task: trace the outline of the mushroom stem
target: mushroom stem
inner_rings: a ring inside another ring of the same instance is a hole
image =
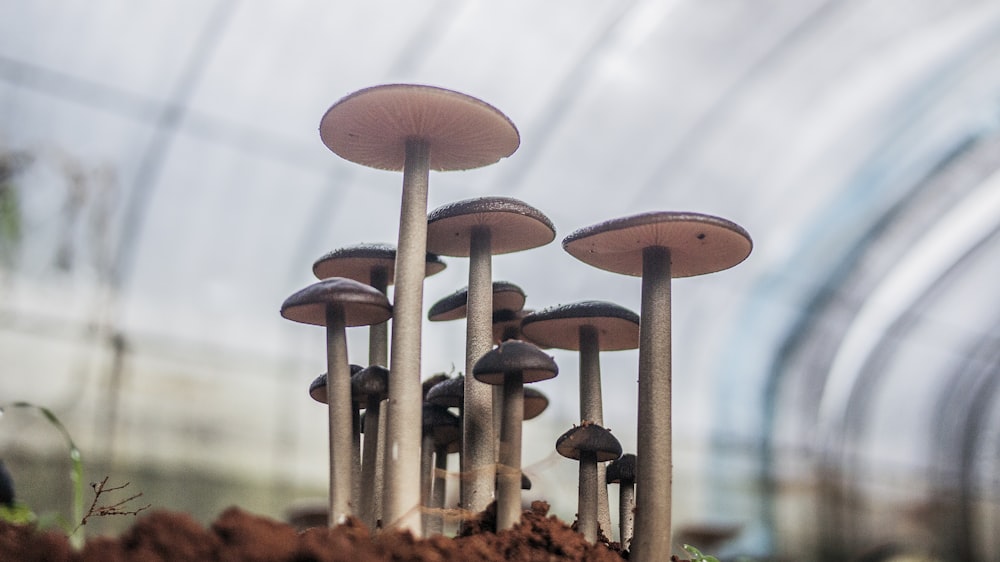
[[[369,365],[380,365],[384,366],[388,364],[388,321],[371,325],[369,329]],[[384,294],[387,294],[388,282],[388,271],[383,267],[375,267],[371,269],[370,280],[370,285]]]
[[[391,366],[385,463],[384,522],[386,526],[408,529],[417,536],[421,535],[419,471],[420,456],[422,391],[420,381],[420,359],[423,288],[426,255],[427,207],[430,150],[428,142],[418,139],[409,139],[406,144],[400,219],[395,267],[394,318],[392,325]]]
[[[420,458],[421,459],[420,468],[420,487],[421,507],[428,508],[432,506],[431,501],[434,469],[433,465],[433,461],[435,449],[434,437],[432,433],[428,432],[423,436]],[[421,509],[421,517],[424,534],[424,538],[430,536],[430,524],[431,515],[427,509]]]
[[[381,402],[379,397],[370,395],[367,400],[364,422],[364,442],[362,464],[362,486],[369,493],[361,493],[360,498],[359,509],[360,515],[365,524],[374,529],[377,521],[376,502],[376,490],[380,487],[375,485],[376,469],[378,460],[379,430],[381,414],[380,409]]]
[[[484,510],[492,500],[495,483],[496,446],[493,413],[493,392],[491,385],[481,382],[470,376],[477,361],[492,349],[492,290],[491,234],[488,228],[474,228],[471,236],[467,312],[466,375],[464,379],[462,456],[464,462],[463,471],[469,476],[461,481],[461,504],[463,509],[476,513]]]
[[[580,411],[581,419],[604,426],[602,400],[599,335],[596,328],[591,325],[581,325],[579,329],[580,395]],[[611,523],[609,501],[606,479],[606,463],[597,463],[597,514],[599,527],[607,536],[611,536]]]
[[[638,560],[653,560],[671,551],[672,454],[671,415],[671,284],[670,253],[668,248],[653,246],[643,250],[640,326],[636,492],[637,509],[632,554]]]
[[[582,452],[579,461],[579,477],[578,500],[577,529],[589,543],[595,543],[597,539],[597,504],[598,476],[596,454],[592,452]]]
[[[620,540],[623,550],[629,550],[633,534],[635,518],[635,489],[634,484],[627,484],[623,482],[620,484],[619,497],[619,518]]]
[[[521,372],[513,372],[505,375],[502,387],[503,395],[502,403],[503,405],[499,452],[499,464],[497,476],[497,531],[510,529],[521,519],[521,460],[522,426],[524,408],[523,395],[523,376]]]
[[[346,343],[344,311],[340,306],[327,305],[326,311],[327,357],[327,390],[330,472],[329,501],[329,526],[333,527],[345,521],[347,517],[352,514],[351,496],[352,490],[352,457],[349,453],[352,449],[352,416],[353,406],[351,402],[350,375]]]
[[[434,453],[435,457],[435,465],[434,474],[432,480],[432,486],[430,506],[433,510],[428,522],[425,526],[425,532],[430,536],[441,534],[443,530],[443,517],[441,511],[444,508],[446,493],[447,457],[448,453],[447,446],[441,446],[436,449]]]

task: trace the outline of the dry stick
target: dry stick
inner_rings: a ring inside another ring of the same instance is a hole
[[[631,553],[638,560],[652,560],[671,550],[672,450],[671,417],[671,284],[670,253],[667,248],[653,246],[643,250],[640,326],[637,459],[636,477],[640,480],[636,492],[636,521]]]
[[[361,466],[361,481],[366,489],[360,496],[360,514],[363,521],[373,530],[376,526],[381,514],[383,487],[380,483],[383,473],[379,459],[384,458],[385,439],[380,429],[384,430],[386,416],[380,412],[381,402],[374,404],[370,401],[366,409],[363,454]],[[369,326],[369,365],[388,366],[388,321]],[[370,274],[370,286],[387,295],[388,285],[388,273],[385,267],[373,267]],[[375,411],[374,417],[371,410]]]
[[[427,141],[411,139],[406,142],[399,232],[395,265],[395,290],[394,294],[389,395],[384,476],[383,520],[385,525],[409,530],[417,536],[422,535],[420,512],[420,460],[422,391],[420,381],[421,327],[426,254],[427,206],[430,149]]]
[[[581,420],[588,421],[604,427],[602,401],[601,374],[599,357],[600,349],[598,332],[594,326],[588,325],[581,325],[579,331],[580,396]],[[606,463],[597,463],[597,509],[598,525],[608,538],[612,533],[608,493],[606,482]],[[585,485],[581,479],[580,486]]]
[[[462,480],[460,496],[461,507],[474,514],[486,509],[493,497],[496,474],[495,467],[496,451],[493,413],[493,391],[490,385],[481,382],[471,376],[475,363],[492,348],[492,301],[493,295],[491,245],[491,232],[485,228],[474,228],[471,236],[467,312],[466,374],[464,378],[463,419],[463,471],[469,476]]]

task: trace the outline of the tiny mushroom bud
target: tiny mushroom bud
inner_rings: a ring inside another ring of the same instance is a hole
[[[619,520],[620,542],[624,550],[628,550],[633,534],[635,510],[635,480],[636,458],[634,454],[629,453],[624,455],[607,465],[606,484],[619,484]]]
[[[622,453],[622,446],[610,431],[596,424],[585,422],[581,425],[571,429],[558,438],[556,445],[557,452],[562,456],[579,461],[578,529],[590,543],[597,541],[597,517],[598,463],[617,459]]]
[[[474,365],[473,374],[478,381],[493,385],[503,385],[503,407],[500,431],[499,464],[495,478],[499,485],[497,489],[497,531],[509,529],[521,519],[521,427],[524,415],[523,384],[554,378],[559,371],[553,358],[532,344],[518,340],[508,340],[487,353]]]

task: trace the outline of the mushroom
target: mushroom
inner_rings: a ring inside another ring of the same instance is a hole
[[[468,310],[468,287],[463,287],[434,303],[428,311],[428,320],[435,322],[455,320],[466,318]],[[508,281],[492,281],[492,308],[495,314],[501,310],[521,310],[526,300],[526,295],[520,287]]]
[[[424,403],[423,408],[422,432],[423,440],[422,450],[421,485],[423,504],[428,509],[424,511],[424,537],[442,533],[443,520],[439,511],[444,508],[445,490],[445,480],[444,476],[447,472],[447,455],[460,450],[461,424],[459,417],[449,412],[447,408],[429,403]]]
[[[351,466],[352,471],[351,494],[352,505],[358,505],[361,500],[361,429],[362,425],[359,411],[360,405],[352,397],[352,433]],[[327,373],[323,373],[314,379],[310,385],[309,390],[310,396],[316,401],[327,405]],[[358,365],[350,364],[350,373],[352,377],[363,368]]]
[[[654,560],[670,552],[672,455],[671,446],[671,278],[692,276],[720,271],[736,265],[746,259],[752,248],[752,241],[744,229],[728,220],[704,214],[677,212],[651,212],[607,221],[575,231],[563,240],[563,248],[577,259],[601,269],[642,278],[640,327],[637,462],[636,520],[632,551],[637,560]]]
[[[628,550],[633,535],[635,511],[635,482],[636,458],[634,454],[628,453],[607,465],[606,478],[606,484],[619,484],[619,526],[620,542],[623,550]]]
[[[639,316],[632,311],[614,303],[602,301],[583,301],[575,303],[552,307],[527,315],[520,324],[524,339],[545,347],[579,351],[579,383],[580,419],[604,426],[599,352],[635,349],[639,344]],[[601,529],[610,537],[611,523],[607,487],[604,483],[606,466],[602,463],[598,465],[598,519]]]
[[[378,444],[381,403],[388,396],[389,370],[379,365],[371,365],[351,376],[351,389],[353,400],[365,406],[364,425],[364,441],[361,476],[361,489],[368,492],[360,494],[359,501],[360,518],[371,528],[375,528],[378,518],[377,507],[381,500],[381,487],[376,481],[376,470],[378,458]]]
[[[525,387],[523,391],[524,412],[523,417],[524,422],[537,417],[546,410],[549,404],[549,399],[542,392],[530,387]]]
[[[351,456],[353,425],[352,413],[353,409],[350,391],[350,367],[348,360],[345,327],[373,324],[386,321],[392,314],[392,308],[384,294],[369,286],[349,279],[335,277],[315,283],[293,294],[284,301],[280,310],[281,316],[293,321],[326,327],[327,353],[327,393],[330,461],[329,524],[335,526],[354,513],[351,501],[353,473]]]
[[[456,202],[437,208],[428,215],[428,248],[436,253],[449,256],[466,256],[470,258],[467,306],[466,372],[471,372],[473,365],[492,348],[492,255],[522,251],[547,244],[555,238],[555,227],[543,213],[519,200],[505,197],[481,197]],[[470,477],[462,482],[460,502],[463,508],[475,512],[485,509],[492,499],[494,477],[490,469],[496,461],[493,406],[499,395],[472,377],[467,377],[463,421],[463,471]]]
[[[512,339],[527,339],[522,337],[521,328],[521,323],[524,317],[533,312],[532,310],[520,309],[522,310],[498,309],[494,305],[493,322],[492,326],[494,344],[498,344],[504,341]],[[538,346],[543,348],[546,346]]]
[[[320,280],[332,277],[342,277],[352,279],[369,285],[387,295],[388,286],[394,283],[396,248],[390,244],[370,243],[363,243],[336,249],[324,255],[314,262],[312,269],[315,276]],[[388,322],[369,326],[369,365],[388,365]],[[444,270],[446,265],[439,257],[431,253],[426,253],[425,264],[425,278],[434,275]]]
[[[386,451],[385,521],[420,534],[419,499],[419,463],[421,399],[420,382],[421,330],[426,249],[428,180],[430,170],[465,170],[492,164],[512,154],[520,144],[519,134],[511,121],[497,109],[475,98],[453,91],[424,85],[392,84],[363,89],[341,99],[327,110],[320,122],[320,138],[330,150],[349,161],[379,169],[403,171],[403,181],[395,273],[394,311],[390,356],[391,377],[387,428]]]
[[[558,369],[553,359],[533,344],[518,340],[508,340],[487,353],[474,364],[472,374],[480,382],[491,385],[503,385],[503,407],[500,431],[499,463],[494,479],[498,482],[497,489],[497,531],[509,529],[521,519],[521,428],[524,415],[524,404],[523,385],[556,377]],[[469,390],[467,384],[466,397]]]
[[[441,381],[428,390],[425,400],[429,403],[449,408],[458,408],[461,413],[463,403],[464,389],[464,376],[460,376]],[[524,387],[523,392],[524,412],[522,421],[527,421],[537,417],[546,410],[549,404],[549,399],[542,392],[530,387]]]
[[[597,492],[599,485],[597,467],[599,463],[617,459],[622,453],[622,446],[610,431],[596,424],[584,421],[581,425],[573,428],[566,432],[557,439],[556,450],[562,456],[579,461],[578,515],[577,520],[578,531],[591,543],[596,542],[598,534],[597,511]]]

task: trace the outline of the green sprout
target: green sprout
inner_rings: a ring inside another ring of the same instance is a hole
[[[683,548],[691,557],[691,562],[720,562],[716,557],[703,554],[700,550],[693,546],[684,543]]]

